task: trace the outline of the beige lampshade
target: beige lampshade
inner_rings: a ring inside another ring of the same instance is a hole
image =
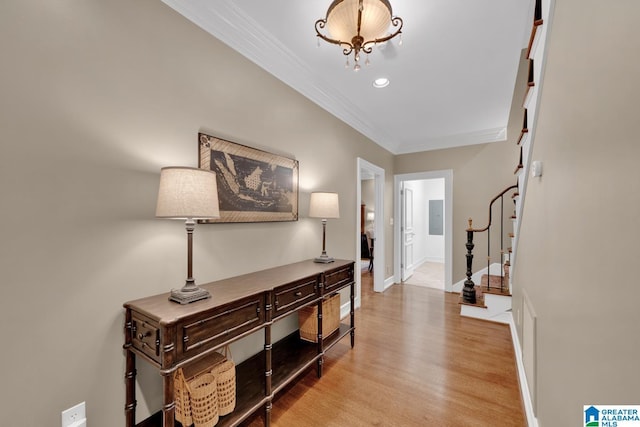
[[[326,219],[333,218],[339,218],[339,201],[337,193],[321,192],[312,192],[310,200],[309,217]]]
[[[196,219],[219,218],[219,209],[216,176],[214,172],[204,169],[185,167],[166,167],[161,169],[161,173],[156,212],[156,217],[160,218],[183,219]]]
[[[358,34],[358,16],[359,0],[335,0],[330,6],[327,13],[327,29],[332,38],[346,42],[351,42],[352,38]],[[390,26],[392,13],[391,6],[387,0],[363,0],[363,7],[360,34],[365,41],[371,41],[388,35],[388,30]]]

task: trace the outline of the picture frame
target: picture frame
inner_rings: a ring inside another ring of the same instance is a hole
[[[201,223],[237,223],[298,221],[298,192],[299,164],[297,160],[229,141],[199,132],[198,136],[199,154],[198,167],[216,172],[220,218],[200,220]]]

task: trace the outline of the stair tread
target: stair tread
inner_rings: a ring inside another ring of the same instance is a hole
[[[475,287],[476,291],[476,303],[472,304],[472,303],[465,302],[463,298],[464,297],[462,292],[460,293],[459,304],[462,305],[472,306],[480,308],[487,308],[485,304],[484,303],[484,296],[482,292],[478,292],[478,288],[477,286]]]
[[[509,288],[509,279],[506,275],[502,277],[498,275],[490,275],[484,274],[481,278],[481,284],[476,286],[477,292],[479,288],[479,290],[483,293],[495,294],[500,295],[511,296]],[[490,277],[490,282],[491,286],[489,289],[487,285],[488,277]]]

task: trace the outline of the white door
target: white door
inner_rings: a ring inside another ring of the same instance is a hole
[[[413,274],[414,268],[414,263],[413,254],[414,244],[413,240],[415,235],[413,221],[413,190],[409,188],[404,188],[401,193],[402,200],[401,205],[403,211],[401,229],[402,241],[401,280],[405,281]]]

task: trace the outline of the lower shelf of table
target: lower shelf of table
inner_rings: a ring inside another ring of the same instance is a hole
[[[272,355],[272,386],[271,395],[265,395],[265,388],[266,384],[265,369],[266,360],[264,350],[236,366],[236,407],[233,413],[225,416],[221,416],[216,427],[236,426],[259,409],[288,384],[317,361],[323,355],[318,353],[318,343],[308,342],[301,339],[297,331],[273,344]],[[325,352],[351,332],[353,328],[346,324],[340,324],[340,328],[323,340],[323,348]],[[140,427],[162,427],[161,411],[136,425]],[[181,426],[177,421],[175,426]]]

